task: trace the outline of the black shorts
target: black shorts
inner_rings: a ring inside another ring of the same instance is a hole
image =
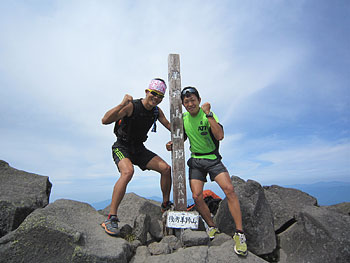
[[[207,182],[206,176],[209,173],[211,181],[214,181],[216,176],[221,173],[226,172],[228,172],[227,168],[225,167],[220,158],[218,158],[214,160],[198,158],[190,158],[187,163],[189,167],[189,180],[193,179],[197,179],[203,181],[203,182]]]
[[[112,149],[112,153],[113,159],[117,166],[119,171],[118,162],[125,158],[126,158],[130,159],[133,164],[139,166],[142,170],[146,170],[147,168],[146,167],[149,162],[153,157],[157,156],[156,154],[146,148],[142,143],[140,144],[135,145],[126,143],[121,141],[118,141],[113,144]]]

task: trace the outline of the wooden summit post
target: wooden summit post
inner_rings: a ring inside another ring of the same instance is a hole
[[[174,206],[176,211],[187,211],[186,181],[185,170],[184,136],[182,113],[181,90],[180,61],[179,54],[169,54],[168,61],[168,80],[169,88],[170,110],[171,134],[171,139],[173,143],[172,158],[173,191]]]

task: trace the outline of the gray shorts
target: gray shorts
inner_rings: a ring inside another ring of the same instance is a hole
[[[216,176],[221,173],[226,172],[228,172],[227,168],[224,165],[219,158],[214,160],[198,158],[190,158],[187,162],[188,167],[189,165],[189,180],[193,179],[197,179],[203,181],[203,182],[207,182],[206,176],[209,173],[211,181],[214,181]]]

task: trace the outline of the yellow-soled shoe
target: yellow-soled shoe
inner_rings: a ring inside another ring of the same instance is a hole
[[[209,236],[210,240],[214,239],[215,235],[221,232],[217,229],[219,228],[213,227],[209,227],[207,231],[207,233]]]
[[[235,245],[234,244],[234,249],[236,253],[237,254],[243,256],[247,256],[248,251],[247,250],[246,238],[244,234],[236,232],[233,238]]]

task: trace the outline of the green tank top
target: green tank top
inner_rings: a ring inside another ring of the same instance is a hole
[[[219,157],[215,154],[205,154],[210,153],[214,151],[218,147],[213,140],[210,130],[210,125],[206,116],[206,115],[202,109],[200,109],[199,113],[194,117],[187,112],[183,114],[184,129],[187,136],[189,138],[190,144],[191,157],[196,158],[215,159]],[[213,112],[213,116],[216,121],[219,122],[218,118]],[[197,153],[198,155],[194,154]]]

